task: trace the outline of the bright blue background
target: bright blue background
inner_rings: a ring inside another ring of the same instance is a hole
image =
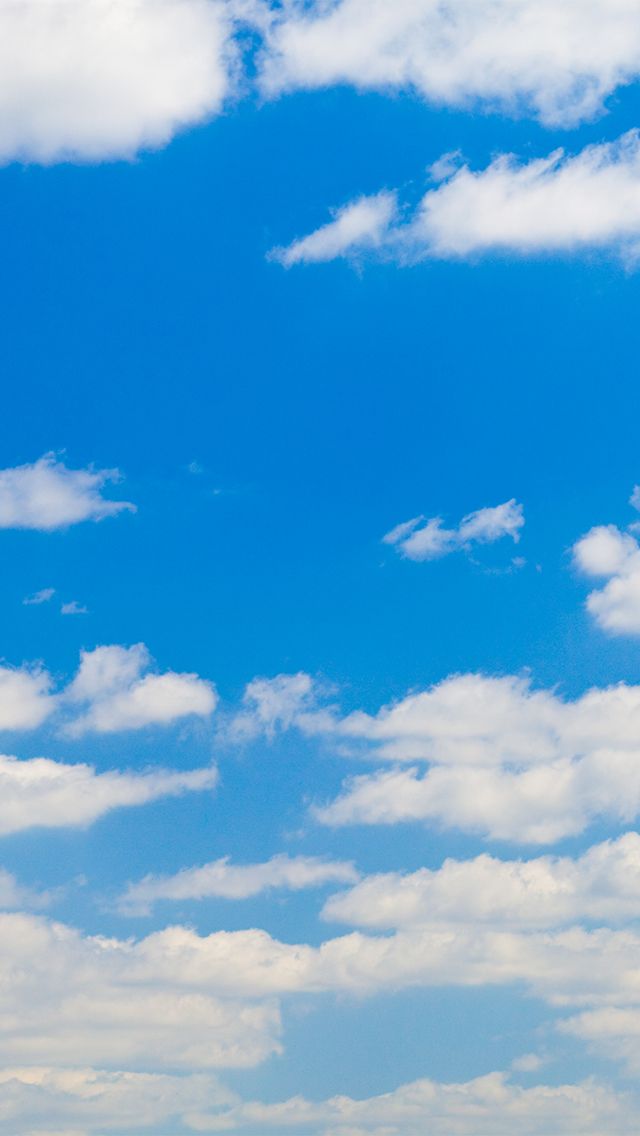
[[[592,524],[633,520],[627,497],[640,476],[638,383],[640,279],[609,258],[365,266],[361,274],[343,262],[286,272],[265,254],[326,222],[329,208],[388,185],[413,202],[426,189],[426,167],[445,151],[461,149],[473,165],[484,166],[499,149],[529,156],[615,137],[637,121],[638,93],[622,94],[608,117],[568,134],[526,124],[430,110],[418,102],[334,91],[256,107],[250,104],[138,161],[93,167],[9,168],[1,172],[3,467],[34,460],[47,450],[65,450],[67,465],[119,466],[127,477],[112,493],[138,503],[139,514],[55,534],[4,532],[0,540],[0,604],[4,654],[11,663],[40,658],[60,679],[74,672],[80,647],[145,641],[163,669],[195,671],[216,682],[224,700],[233,703],[252,676],[304,669],[337,684],[344,707],[371,708],[455,671],[516,672],[529,666],[535,681],[575,696],[589,685],[640,678],[638,644],[607,638],[588,624],[582,605],[586,587],[572,574],[567,549]],[[26,882],[70,886],[54,913],[91,931],[138,933],[183,918],[204,931],[258,925],[287,940],[317,941],[341,929],[316,923],[323,892],[237,904],[165,905],[152,920],[123,920],[104,908],[126,881],[149,871],[171,871],[226,854],[248,862],[283,850],[355,858],[364,870],[410,869],[478,851],[478,841],[410,826],[381,832],[317,830],[307,819],[306,802],[332,795],[350,768],[328,750],[297,738],[236,752],[222,750],[213,733],[201,728],[71,743],[43,735],[0,738],[4,751],[95,762],[100,768],[169,764],[191,768],[216,756],[223,775],[218,793],[165,802],[103,819],[87,832],[26,833],[3,842],[3,864]],[[286,1094],[375,1093],[417,1076],[469,1077],[505,1066],[513,1054],[543,1045],[549,1010],[503,991],[423,992],[353,1004],[308,1001],[309,1017],[286,1010],[285,1057],[230,1079],[248,1093],[275,1099]],[[423,512],[456,522],[465,512],[511,498],[524,502],[527,524],[518,552],[528,560],[521,572],[502,574],[515,550],[505,542],[470,561],[462,556],[423,566],[400,560],[379,538],[396,523]],[[551,1080],[591,1073],[595,1063],[568,1039],[552,1041],[561,1056],[544,1076]],[[54,604],[24,608],[22,597],[50,585],[58,590]],[[59,600],[87,603],[88,616],[61,618]],[[603,834],[592,830],[572,851]]]

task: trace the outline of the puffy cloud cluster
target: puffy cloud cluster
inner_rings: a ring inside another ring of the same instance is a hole
[[[621,1135],[633,1132],[633,1101],[630,1094],[617,1094],[594,1081],[572,1085],[520,1087],[502,1073],[493,1073],[469,1082],[446,1084],[425,1079],[404,1085],[389,1093],[362,1100],[340,1096],[317,1103],[299,1096],[274,1105],[251,1102],[225,1110],[218,1116],[195,1115],[191,1122],[197,1131],[293,1131],[298,1136],[313,1136],[321,1131],[324,1136],[395,1136],[424,1136],[425,1132],[438,1136],[477,1136],[478,1132],[491,1132],[493,1136],[511,1136],[514,1131],[531,1136],[556,1136],[559,1131],[568,1136],[599,1136],[604,1131],[614,1131]]]
[[[510,253],[526,256],[604,248],[634,263],[640,246],[640,136],[635,129],[614,142],[589,146],[575,156],[557,150],[547,157],[521,162],[511,155],[499,155],[484,169],[474,171],[463,163],[425,194],[408,219],[394,206],[395,194],[383,194],[390,206],[384,214],[375,207],[366,210],[367,201],[375,205],[381,197],[362,199],[339,210],[334,220],[277,253],[284,264],[325,261],[371,253],[407,264],[430,258],[464,258],[493,253]],[[362,222],[358,227],[351,222],[354,209]],[[363,221],[367,216],[370,220],[369,231]]]
[[[269,94],[349,83],[360,89],[386,90],[404,88],[418,93],[435,104],[474,108],[479,102],[489,109],[533,114],[549,125],[572,125],[601,111],[606,98],[616,87],[635,80],[640,73],[640,16],[632,0],[593,0],[588,4],[561,4],[548,0],[400,0],[339,0],[335,3],[297,1],[283,6],[283,15],[271,28],[262,65],[261,86]]]
[[[492,543],[508,535],[517,543],[524,523],[523,506],[513,499],[494,507],[486,507],[466,515],[455,529],[444,528],[442,518],[436,517],[427,520],[421,516],[398,525],[383,538],[384,543],[394,546],[403,557],[416,561],[425,561],[439,558],[458,550],[471,548],[475,544]]]
[[[235,52],[227,4],[219,0],[22,0],[0,5],[0,70],[4,78],[0,92],[0,161],[19,160],[49,162],[72,159],[90,161],[132,156],[141,148],[165,145],[178,130],[202,121],[217,113],[233,86]]]
[[[135,506],[128,502],[110,500],[102,495],[106,483],[121,480],[119,470],[69,469],[52,454],[47,454],[34,463],[0,470],[0,528],[33,529],[43,531],[53,531],[87,520],[98,521],[125,511],[135,511]],[[30,602],[44,602],[53,592],[46,588]],[[0,25],[6,8],[17,9],[17,5],[0,6]],[[38,5],[43,9],[53,9],[56,5]]]
[[[336,800],[313,810],[317,819],[325,825],[378,824],[418,821],[474,832],[493,839],[542,844],[580,833],[599,816],[615,823],[631,823],[640,812],[640,687],[622,683],[606,688],[594,688],[575,700],[564,700],[554,691],[536,690],[521,676],[456,675],[371,714],[358,711],[342,717],[335,708],[311,707],[309,691],[303,709],[292,695],[288,708],[288,723],[306,734],[337,741],[360,757],[392,763],[392,767],[349,778]],[[260,729],[259,717],[254,715],[253,728]]]
[[[106,733],[139,728],[149,725],[166,725],[181,718],[193,715],[206,718],[215,710],[217,696],[213,685],[194,674],[162,673],[147,673],[151,664],[150,654],[142,643],[128,648],[117,646],[101,646],[90,652],[82,652],[79,672],[63,694],[66,704],[82,708],[80,714],[67,724],[66,732],[74,736],[90,732]]]
[[[110,733],[155,725],[166,726],[185,717],[209,718],[218,703],[214,685],[194,674],[169,671],[159,674],[153,671],[151,655],[142,643],[126,648],[118,645],[100,646],[91,651],[82,651],[79,669],[73,680],[60,693],[54,693],[52,677],[42,668],[0,666],[0,730],[33,730],[56,712],[62,732],[75,737],[91,732]]]
[[[145,915],[150,913],[154,904],[162,900],[198,900],[214,897],[230,899],[245,899],[276,889],[295,891],[322,886],[328,883],[350,883],[359,878],[352,864],[313,857],[277,855],[266,862],[234,866],[227,857],[199,867],[184,869],[171,876],[148,876],[137,883],[130,884],[118,902],[118,910],[125,915]]]
[[[579,571],[587,577],[605,579],[607,583],[589,594],[586,604],[587,609],[600,627],[614,635],[627,634],[640,635],[640,546],[635,536],[622,531],[614,525],[594,527],[573,546],[574,562]]]

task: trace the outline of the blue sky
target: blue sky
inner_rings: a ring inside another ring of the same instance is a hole
[[[636,361],[638,354],[640,147],[637,136],[640,17],[625,0],[581,6],[424,0],[277,4],[216,0],[95,0],[88,23],[82,5],[22,3],[0,18],[7,78],[0,136],[3,271],[0,364],[5,377],[0,484],[0,754],[0,913],[3,966],[0,1130],[12,1136],[291,1132],[296,1136],[478,1135],[634,1132],[640,884],[640,571]]]

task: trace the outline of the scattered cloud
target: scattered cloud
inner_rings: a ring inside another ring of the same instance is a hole
[[[382,192],[372,197],[363,197],[335,212],[335,219],[304,238],[295,241],[287,247],[273,249],[269,256],[288,268],[300,263],[317,263],[330,261],[341,257],[356,256],[364,252],[380,249],[386,241],[389,229],[397,216],[397,203],[395,193]]]
[[[246,899],[276,889],[295,891],[323,886],[328,883],[348,883],[357,881],[358,875],[352,864],[313,857],[278,855],[265,862],[242,865],[231,864],[228,857],[198,867],[185,869],[172,876],[148,876],[139,882],[129,885],[118,902],[118,910],[124,915],[149,915],[155,902],[163,900],[199,900],[215,897],[236,900]]]
[[[525,524],[523,507],[513,499],[495,507],[482,508],[465,516],[456,528],[446,529],[441,518],[437,517],[426,520],[421,516],[400,524],[384,536],[383,542],[394,546],[403,557],[416,561],[424,561],[439,558],[457,550],[467,550],[475,544],[492,543],[508,535],[517,543],[520,538],[520,531]]]
[[[0,528],[32,529],[44,531],[51,531],[89,520],[98,521],[125,511],[135,511],[135,506],[128,502],[110,500],[102,496],[102,490],[108,482],[119,481],[121,476],[118,470],[69,469],[52,454],[47,454],[34,463],[0,470]]]
[[[322,914],[324,919],[375,929],[384,929],[438,924],[507,925],[523,927],[565,926],[586,921],[597,924],[635,922],[640,902],[640,834],[630,832],[617,839],[596,845],[576,858],[548,856],[527,860],[501,860],[485,854],[466,861],[447,859],[441,867],[433,870],[422,868],[412,873],[393,872],[365,877],[352,888],[333,896],[325,903]]]
[[[217,704],[217,695],[213,685],[194,674],[180,674],[170,671],[160,674],[149,671],[153,660],[143,643],[128,648],[117,646],[101,646],[92,651],[82,651],[78,674],[64,692],[65,705],[80,707],[80,714],[68,722],[65,729],[68,734],[78,736],[90,731],[104,733],[141,728],[148,725],[165,725],[188,716],[209,717]]]
[[[98,771],[86,763],[66,764],[45,758],[22,760],[12,756],[0,755],[0,837],[35,827],[86,827],[115,808],[138,806],[166,797],[176,797],[188,792],[198,792],[214,788],[217,782],[217,771],[212,767],[187,771],[147,770],[142,772]]]
[[[73,600],[62,604],[60,609],[62,615],[75,615],[88,614],[88,608],[77,601]]]
[[[332,224],[279,251],[278,258],[285,264],[344,256],[356,257],[374,249],[376,255],[406,264],[428,259],[459,259],[494,253],[530,256],[554,253],[571,254],[589,250],[606,250],[633,265],[640,251],[640,133],[633,129],[616,141],[590,146],[573,156],[559,149],[546,157],[522,162],[512,155],[500,154],[486,169],[474,171],[466,164],[459,165],[440,185],[428,191],[410,216],[390,211],[387,224],[377,227],[375,245],[364,232],[330,256]],[[327,254],[321,257],[307,256],[305,250],[319,247]],[[339,215],[349,216],[348,204]],[[358,203],[364,209],[365,198]]]
[[[300,672],[294,674],[281,674],[271,678],[257,677],[248,684],[243,695],[243,709],[231,717],[223,732],[228,741],[238,743],[248,742],[262,736],[272,739],[279,732],[316,721],[318,703],[322,689],[319,683],[306,673]]]
[[[235,56],[226,4],[212,0],[136,0],[66,0],[63,12],[59,5],[30,0],[0,5],[0,57],[3,82],[0,98],[0,161],[16,160],[45,163],[66,160],[94,161],[132,156],[141,149],[165,145],[177,131],[206,120],[219,111],[234,85]]]
[[[600,627],[613,635],[640,635],[640,546],[634,535],[622,531],[614,525],[595,526],[573,546],[573,556],[576,567],[585,576],[595,578],[608,578],[607,583],[590,593],[586,602],[587,609]]]
[[[260,82],[265,94],[349,84],[361,90],[406,89],[439,105],[533,115],[549,126],[572,126],[603,111],[606,98],[618,87],[634,81],[640,73],[640,15],[629,0],[595,0],[587,6],[568,4],[559,8],[555,0],[493,0],[483,3],[478,0],[402,0],[391,5],[385,0],[342,0],[329,4],[317,0],[283,5],[281,18],[273,21],[262,60]]]
[[[49,587],[40,590],[23,599],[24,606],[40,605],[49,602],[53,597],[55,593],[55,588]]]

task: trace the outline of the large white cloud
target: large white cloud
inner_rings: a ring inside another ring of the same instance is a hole
[[[498,506],[482,508],[463,517],[459,525],[452,529],[445,528],[441,517],[426,519],[423,515],[401,523],[384,536],[383,542],[393,546],[403,557],[417,561],[437,559],[457,550],[470,548],[475,544],[492,543],[506,536],[511,537],[517,543],[520,538],[520,531],[524,525],[523,506],[512,499]]]
[[[187,771],[150,770],[143,772],[99,771],[84,763],[68,764],[44,758],[21,760],[15,757],[0,755],[0,836],[35,827],[85,827],[115,808],[137,806],[166,797],[174,797],[190,791],[201,791],[215,787],[218,772],[212,767]]]
[[[64,702],[74,708],[72,717],[66,724],[65,731],[75,737],[88,732],[108,733],[154,725],[167,725],[186,716],[208,717],[215,709],[217,697],[214,685],[194,674],[182,674],[169,671],[161,674],[151,672],[151,655],[142,643],[128,648],[116,645],[98,647],[92,651],[82,652],[78,674],[64,692]]]
[[[198,867],[184,869],[171,876],[150,875],[138,882],[129,885],[117,903],[120,913],[135,915],[148,914],[155,903],[161,900],[198,900],[213,897],[232,899],[245,899],[276,889],[296,891],[332,883],[354,882],[359,877],[352,864],[313,857],[278,855],[262,863],[235,865],[225,858]]]
[[[133,156],[140,148],[164,145],[179,129],[204,120],[218,112],[233,83],[234,53],[230,39],[231,28],[225,4],[216,0],[9,0],[0,6],[0,161],[19,160],[47,162],[69,159],[94,160]]]
[[[620,85],[634,81],[640,73],[640,15],[633,0],[591,0],[587,3],[558,3],[554,0],[396,0],[339,0],[335,2],[297,0],[283,7],[283,18],[273,24],[262,66],[261,86],[268,94],[347,83],[362,89],[386,90],[402,88],[413,90],[436,104],[474,108],[479,104],[516,113],[531,113],[548,124],[572,125],[601,111],[606,97]]]
[[[0,668],[0,730],[22,730],[36,728],[52,713],[56,705],[55,697],[51,694],[52,680],[48,673],[40,668],[18,668],[5,666]]]
[[[633,263],[640,247],[640,136],[635,129],[614,142],[589,146],[573,157],[559,150],[546,157],[521,162],[511,155],[497,156],[487,168],[475,171],[463,164],[423,196],[411,215],[390,210],[384,228],[377,216],[370,234],[362,227],[357,235],[349,221],[353,209],[363,212],[364,200],[345,206],[330,223],[278,252],[278,258],[287,265],[371,254],[406,263],[432,258],[453,259],[496,253],[528,256],[552,253],[571,254],[587,250],[605,249]]]
[[[47,454],[34,463],[0,470],[0,528],[33,529],[47,531],[64,528],[86,520],[98,521],[126,510],[135,512],[135,506],[128,502],[110,500],[101,494],[106,483],[120,480],[119,470],[69,469],[52,454]],[[0,5],[0,26],[3,12],[10,8],[18,9],[19,4]],[[41,4],[40,8],[56,7],[54,2]]]
[[[466,861],[447,859],[439,869],[422,868],[412,873],[385,873],[366,877],[349,890],[332,896],[323,907],[324,919],[377,929],[418,926],[439,923],[497,924],[524,927],[560,926],[587,920],[596,923],[633,922],[637,919],[640,902],[640,835],[631,831],[615,841],[608,841],[595,846],[577,858],[546,856],[528,860],[500,860],[485,854]]]

